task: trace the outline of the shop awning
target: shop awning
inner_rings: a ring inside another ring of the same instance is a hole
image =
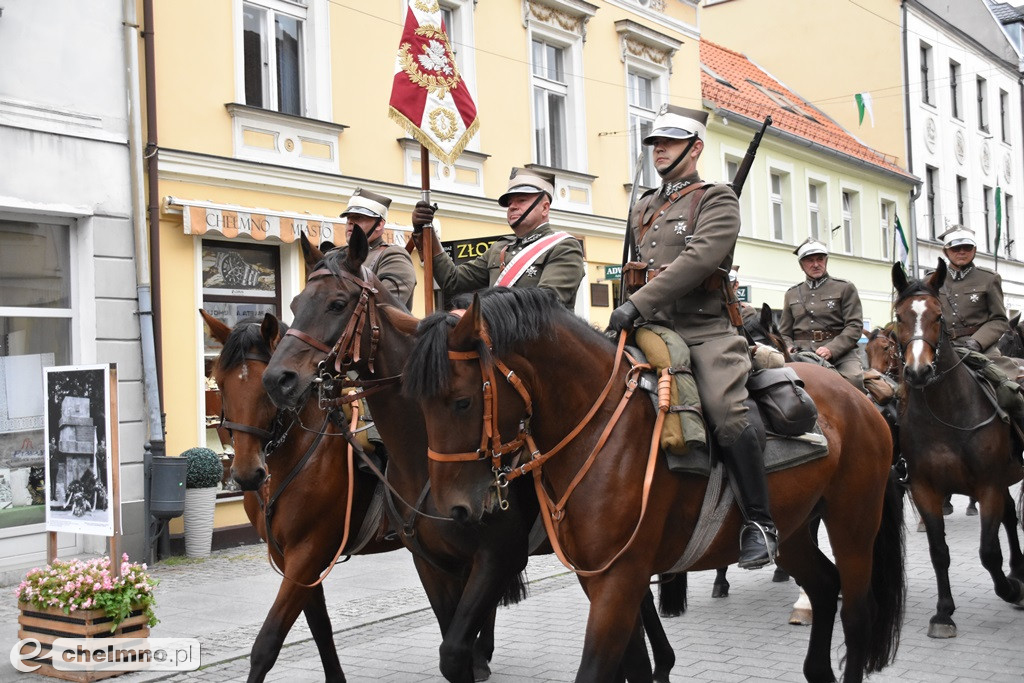
[[[246,236],[258,241],[269,240],[291,243],[303,232],[315,246],[327,240],[335,243],[344,242],[344,221],[334,218],[304,214],[294,214],[263,209],[179,198],[168,195],[165,199],[165,207],[182,210],[184,233],[191,235],[202,235],[212,231],[229,238]],[[404,233],[411,232],[411,227],[399,226],[389,223],[386,228],[384,238],[387,243],[404,244]],[[339,240],[335,241],[335,235],[340,235]]]

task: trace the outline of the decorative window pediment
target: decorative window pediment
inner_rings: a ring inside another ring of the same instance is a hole
[[[599,8],[595,5],[583,0],[523,0],[523,27],[528,27],[531,21],[536,21],[579,36],[586,40],[586,25],[590,18],[594,16]]]
[[[674,55],[682,45],[683,42],[630,20],[619,20],[614,23],[620,39],[621,58],[624,63],[629,55],[666,68],[671,71],[671,63]]]

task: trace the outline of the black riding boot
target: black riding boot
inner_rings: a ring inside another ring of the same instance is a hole
[[[733,490],[737,494],[739,506],[745,520],[740,536],[740,552],[738,564],[740,568],[751,569],[759,568],[775,561],[778,548],[778,534],[770,513],[763,461],[763,454],[753,426],[748,425],[741,433],[734,443],[720,448],[721,459],[733,483]]]

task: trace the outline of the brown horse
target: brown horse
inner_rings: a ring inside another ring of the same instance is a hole
[[[232,330],[216,318],[200,310],[214,337],[224,345],[212,371],[221,393],[223,425],[230,431],[234,452],[231,475],[244,491],[244,508],[250,521],[267,544],[269,555],[283,577],[279,590],[251,650],[249,681],[262,681],[275,663],[283,643],[300,610],[304,613],[318,648],[328,681],[345,681],[333,638],[333,631],[326,608],[323,587],[317,580],[331,566],[348,530],[347,552],[366,554],[389,551],[403,547],[398,540],[377,540],[370,536],[359,548],[354,548],[376,482],[359,472],[351,483],[352,471],[342,462],[345,444],[335,426],[325,419],[314,401],[305,403],[296,415],[281,414],[263,389],[262,377],[280,333],[277,319],[268,314],[261,323],[241,322]]]
[[[494,638],[484,647],[482,638],[473,644],[478,632],[492,634],[496,604],[516,600],[523,594],[519,574],[527,564],[530,528],[538,513],[536,501],[527,487],[513,487],[512,507],[525,509],[523,515],[508,515],[498,524],[470,530],[437,513],[430,499],[426,451],[426,432],[420,408],[401,394],[401,369],[413,346],[417,319],[409,315],[363,264],[369,250],[360,230],[353,231],[348,247],[323,254],[302,239],[309,277],[305,290],[293,301],[294,325],[280,343],[264,376],[264,384],[277,405],[290,409],[318,399],[318,388],[338,381],[337,368],[344,368],[360,377],[355,383],[368,391],[367,401],[389,455],[386,479],[401,498],[394,505],[395,526],[414,555],[414,561],[441,628],[440,669],[449,681],[472,681],[486,676]],[[657,679],[666,681],[675,658],[655,612],[653,597],[646,598]],[[631,680],[645,680],[637,671],[651,671],[646,649],[642,642],[633,644],[626,667]]]
[[[432,493],[441,511],[469,524],[502,523],[501,500],[511,480],[531,470],[552,543],[578,575],[591,604],[577,681],[608,681],[614,678],[651,575],[673,568],[695,531],[709,479],[670,473],[651,438],[657,417],[649,399],[632,395],[634,373],[612,343],[541,290],[501,290],[475,301],[460,320],[442,312],[424,320],[406,369],[406,389],[423,407],[431,453]],[[828,440],[828,456],[768,476],[773,515],[781,535],[779,563],[806,588],[816,614],[803,673],[810,681],[832,681],[831,642],[840,588],[843,596],[841,613],[846,645],[845,680],[858,681],[892,661],[898,644],[905,588],[901,499],[890,477],[890,447],[884,423],[869,401],[837,374],[809,364],[793,365],[819,407],[821,428]],[[701,571],[736,562],[741,514],[731,505],[720,530],[690,568]],[[808,530],[808,522],[820,514],[829,530],[836,565],[817,548]]]
[[[1010,426],[1000,419],[998,410],[984,388],[955,351],[943,323],[939,292],[948,271],[940,258],[937,269],[925,280],[909,279],[899,262],[892,267],[892,281],[898,295],[894,307],[898,347],[903,363],[900,446],[908,465],[910,490],[925,524],[939,594],[935,616],[931,617],[928,636],[939,638],[955,637],[957,633],[952,617],[955,608],[948,577],[950,554],[945,540],[942,501],[948,494],[955,493],[976,497],[981,507],[980,559],[992,577],[997,595],[1005,601],[1024,606],[1024,563],[1017,535],[1017,515],[1008,487],[1021,480],[1021,463],[1012,449]],[[1011,576],[1004,575],[998,532],[1001,522],[1008,533]]]

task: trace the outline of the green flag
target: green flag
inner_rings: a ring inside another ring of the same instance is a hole
[[[872,128],[875,125],[873,113],[873,103],[871,94],[868,92],[864,92],[855,94],[855,100],[858,108],[859,120],[859,125],[863,124],[865,112],[867,113],[870,119]]]
[[[909,251],[909,246],[901,223],[897,214],[895,220],[895,233],[894,238],[898,260],[906,266]]]

